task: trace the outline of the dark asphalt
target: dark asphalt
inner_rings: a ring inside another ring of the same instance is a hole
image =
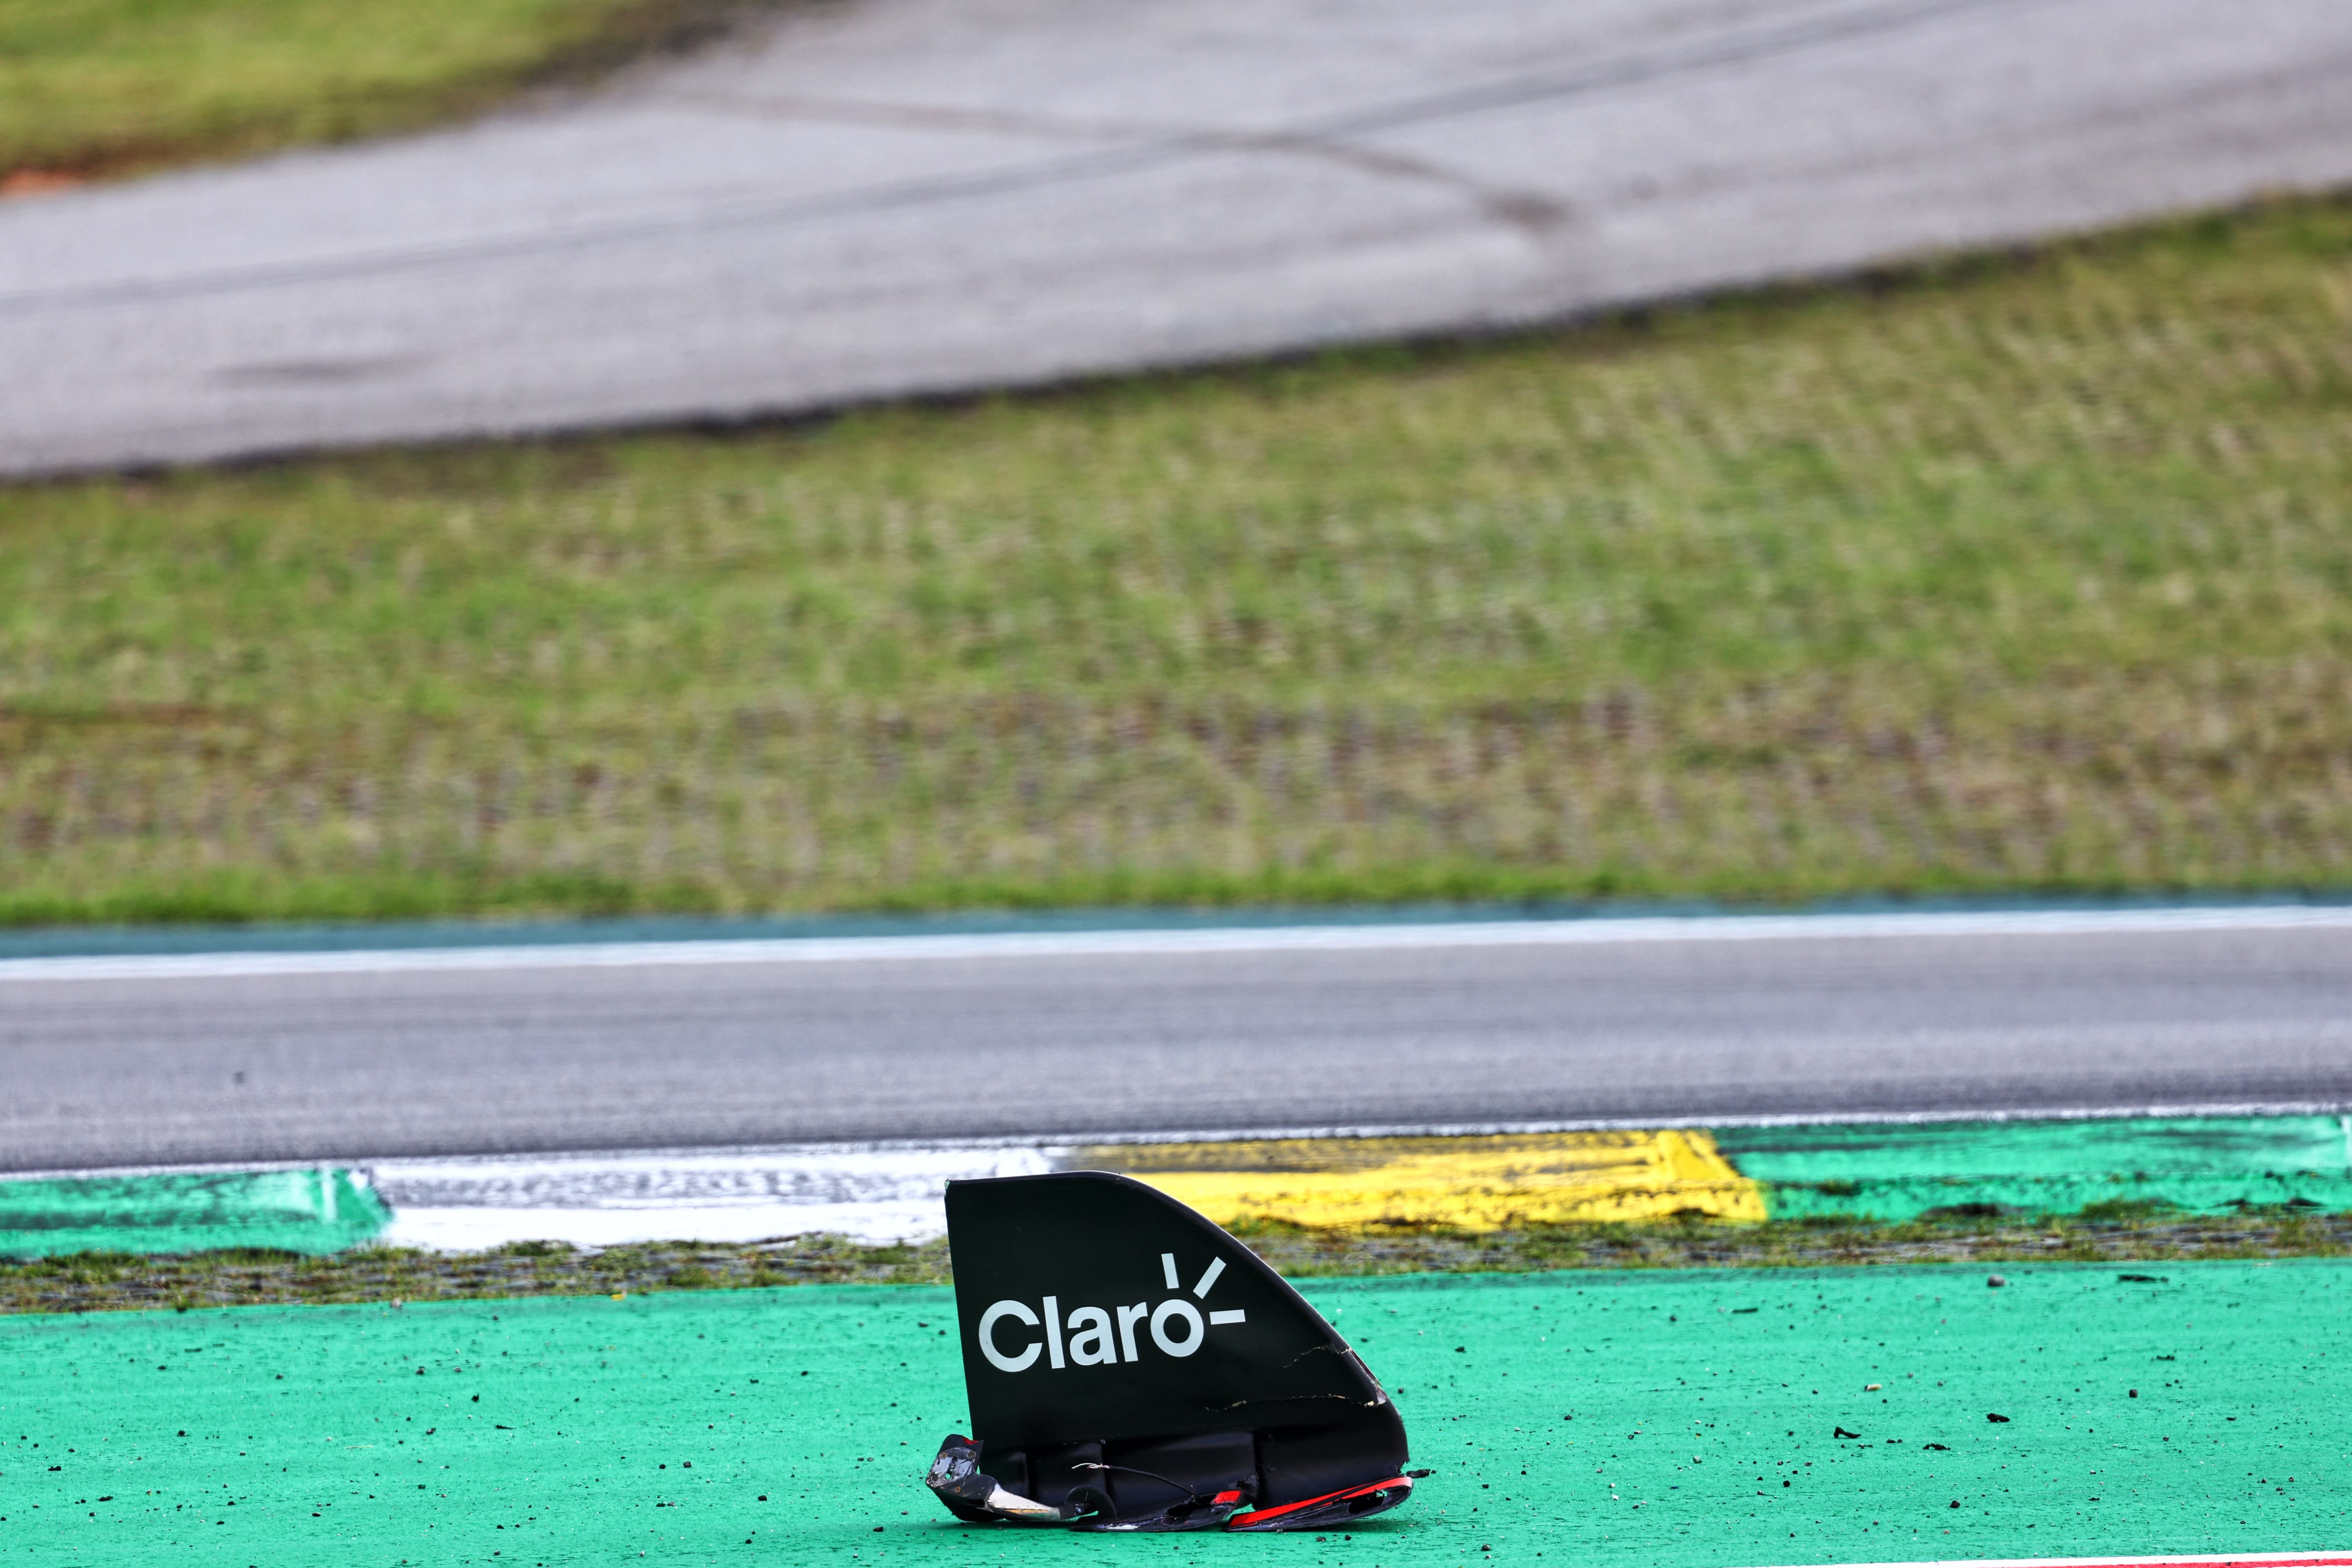
[[[1751,941],[644,967],[17,982],[0,984],[0,1168],[765,1143],[790,1141],[1546,1121],[2066,1111],[2352,1102],[2352,929]]]

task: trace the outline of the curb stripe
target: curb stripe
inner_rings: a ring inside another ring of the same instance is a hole
[[[328,1163],[362,1166],[386,1159],[444,1159],[462,1163],[549,1163],[619,1158],[711,1159],[782,1158],[803,1153],[965,1152],[1014,1150],[1068,1144],[1093,1147],[1293,1140],[1520,1136],[1567,1132],[1648,1131],[1667,1124],[1683,1130],[1828,1127],[1936,1127],[1958,1124],[2097,1123],[2151,1118],[2197,1119],[2352,1114],[2352,1102],[2325,1101],[2200,1102],[2136,1107],[2021,1108],[1902,1112],[1807,1112],[1694,1117],[1678,1122],[1658,1117],[1557,1119],[1537,1121],[1169,1129],[1085,1134],[1083,1138],[1032,1134],[926,1139],[877,1139],[786,1144],[739,1144],[628,1150],[565,1149],[509,1154],[396,1155],[338,1154]],[[0,1173],[0,1181],[256,1172],[315,1169],[320,1160],[290,1160],[31,1169]]]
[[[1645,1131],[1442,1139],[1255,1140],[1247,1142],[1079,1147],[1068,1163],[1125,1173],[1193,1207],[1220,1226],[1270,1220],[1319,1229],[1433,1225],[1482,1232],[1524,1225],[1631,1222],[1696,1212],[1717,1219],[1759,1222],[1767,1217],[1764,1191],[1729,1164],[1704,1131]]]
[[[328,1252],[367,1240],[455,1252],[536,1239],[593,1247],[656,1241],[762,1242],[823,1232],[867,1242],[929,1239],[944,1231],[944,1186],[953,1180],[1080,1169],[1116,1171],[1160,1189],[1228,1228],[1264,1221],[1343,1234],[1427,1226],[1475,1234],[1534,1226],[1654,1221],[1690,1214],[1730,1223],[1812,1217],[1901,1223],[1946,1209],[1980,1218],[2112,1213],[2352,1212],[2352,1117],[2295,1117],[1736,1129],[1593,1129],[1410,1136],[1319,1136],[803,1145],[758,1149],[393,1159],[355,1169],[116,1171],[0,1177],[0,1254],[53,1255],[99,1247],[164,1254],[244,1244]]]
[[[64,957],[0,960],[0,982],[248,977],[322,974],[569,970],[625,967],[1209,954],[1719,942],[2182,933],[2218,931],[2352,930],[2352,909],[2277,906],[2238,909],[1850,915],[1694,916],[1377,926],[1331,926],[660,942],[321,952],[256,952]]]

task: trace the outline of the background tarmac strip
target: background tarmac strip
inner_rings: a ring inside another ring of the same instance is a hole
[[[1539,321],[2235,201],[2270,188],[2326,188],[2352,173],[2341,65],[2352,30],[2338,0],[1780,0],[1769,5],[1311,4],[1197,0],[1123,6],[1117,28],[1063,5],[892,1],[784,13],[764,43],[632,72],[611,90],[450,131],[17,204],[0,218],[0,357],[16,374],[0,421],[0,471],[171,462],[309,447],[769,415]]]
[[[2352,930],[2352,908],[2281,905],[2146,910],[1705,916],[1012,932],[474,946],[340,951],[101,954],[0,959],[0,982],[120,980],[391,973],[580,969],[881,961],[1048,958],[1711,942],[2331,930]]]
[[[1858,1215],[1897,1223],[1937,1215],[1980,1218],[2263,1208],[2352,1211],[2352,1117],[2308,1116],[1504,1132],[1455,1136],[1318,1136],[1054,1144],[814,1145],[773,1149],[383,1161],[362,1170],[161,1171],[0,1182],[0,1253],[45,1257],[100,1248],[166,1254],[248,1245],[324,1254],[367,1240],[450,1252],[541,1240],[587,1247],[671,1240],[746,1243],[827,1232],[874,1244],[940,1236],[948,1181],[1078,1169],[1116,1170],[1159,1188],[1229,1227],[1269,1221],[1322,1230],[1432,1226],[1475,1233],[1538,1225],[1650,1221],[1688,1213],[1731,1221]]]
[[[2096,1268],[2012,1267],[2001,1290],[1969,1268],[1576,1273],[1306,1282],[1306,1293],[1353,1342],[1400,1404],[1417,1463],[1435,1468],[1407,1509],[1326,1542],[1324,1563],[1403,1568],[1489,1561],[1721,1568],[1738,1563],[2011,1561],[2326,1561],[2352,1525],[2352,1405],[2315,1396],[2352,1352],[2352,1266],[2180,1264],[2145,1282]],[[709,1563],[751,1542],[764,1561],[809,1563],[855,1550],[866,1564],[964,1565],[1012,1544],[951,1523],[919,1483],[940,1436],[968,1428],[951,1293],[940,1288],[815,1287],[351,1308],[263,1308],[1,1318],[0,1543],[26,1562],[351,1561],[581,1562]],[[1100,1563],[1101,1541],[1046,1532],[1019,1537],[1021,1557],[1055,1565]],[[1264,1561],[1262,1545],[1188,1536],[1181,1549]]]

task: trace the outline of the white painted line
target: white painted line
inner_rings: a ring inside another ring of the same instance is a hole
[[[2352,929],[2352,907],[2261,906],[2242,908],[2113,910],[1656,917],[1399,924],[656,942],[291,952],[235,952],[0,959],[0,982],[255,977],[289,975],[1087,957],[1764,941],[2133,934]]]
[[[457,1207],[396,1209],[392,1223],[374,1239],[378,1245],[450,1253],[478,1252],[522,1242],[551,1242],[588,1250],[641,1243],[684,1242],[736,1245],[784,1240],[824,1232],[870,1245],[927,1241],[945,1233],[944,1207],[934,1202],[795,1205],[782,1205],[631,1209]]]
[[[827,1232],[867,1243],[927,1240],[945,1234],[944,1189],[950,1180],[1040,1173],[1055,1168],[1056,1151],[1034,1144],[1011,1148],[812,1146],[741,1154],[520,1156],[377,1162],[369,1175],[394,1215],[379,1242],[443,1251],[474,1251],[524,1241],[552,1241],[590,1248],[662,1240],[744,1244]]]

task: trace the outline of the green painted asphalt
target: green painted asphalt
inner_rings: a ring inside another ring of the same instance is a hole
[[[327,1255],[367,1240],[383,1229],[391,1215],[380,1197],[344,1170],[296,1170],[266,1172],[198,1173],[0,1181],[0,1255],[37,1258],[109,1250],[154,1255],[241,1247],[270,1248],[312,1255]]]
[[[1999,1209],[2030,1215],[2097,1214],[2101,1205],[2144,1205],[2203,1213],[2250,1205],[2352,1210],[2352,1119],[2330,1114],[2267,1117],[2150,1118],[1731,1128],[1714,1131],[1717,1145],[1742,1174],[1764,1184],[1768,1211],[1775,1220],[1829,1215],[1902,1223],[1938,1210],[1985,1213]]]
[[[733,1563],[966,1565],[1272,1560],[1306,1568],[1521,1562],[1724,1568],[1745,1564],[2341,1548],[2352,1532],[2352,1266],[2297,1261],[2166,1265],[2131,1281],[2106,1267],[2010,1267],[2003,1289],[1963,1268],[1560,1274],[1311,1281],[1306,1288],[1395,1392],[1429,1479],[1404,1510],[1325,1537],[1097,1536],[954,1524],[919,1486],[924,1461],[964,1415],[950,1291],[863,1286],[355,1308],[272,1308],[0,1320],[0,1563],[286,1565]]]

